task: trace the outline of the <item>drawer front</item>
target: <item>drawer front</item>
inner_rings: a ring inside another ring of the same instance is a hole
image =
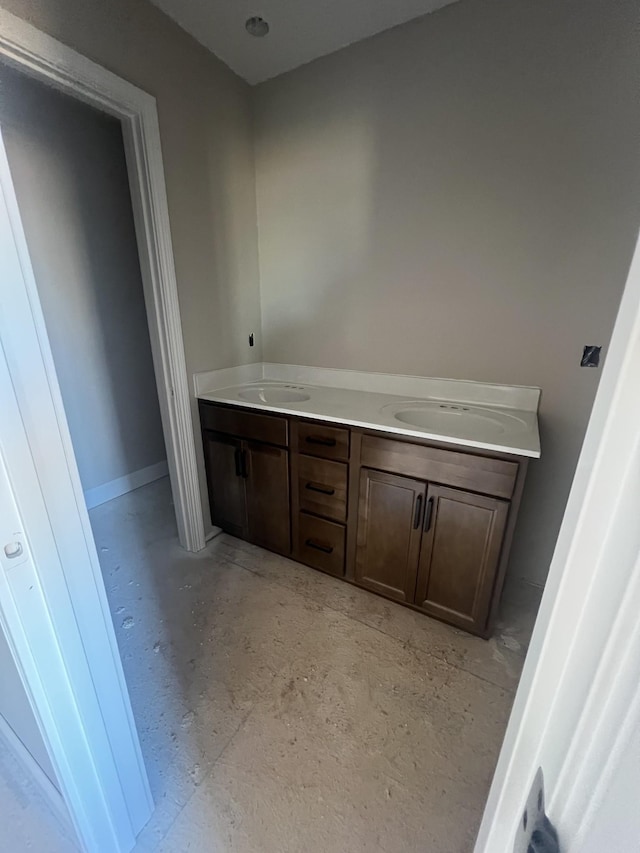
[[[300,512],[298,522],[297,560],[338,577],[344,576],[345,550],[345,527],[336,523],[305,514]]]
[[[348,467],[345,463],[316,458],[304,455],[298,455],[298,473],[299,503],[300,509],[338,521],[346,522],[347,510],[347,473]]]
[[[348,429],[328,426],[321,423],[305,422],[298,422],[297,427],[298,438],[297,447],[300,453],[331,459],[349,461],[349,443],[350,433]]]
[[[518,463],[496,458],[479,456],[465,453],[365,435],[362,440],[361,461],[362,466],[468,490],[507,499],[512,497],[518,472]]]
[[[288,446],[288,423],[286,418],[241,410],[200,401],[199,406],[202,429],[215,431],[239,437],[284,447]]]

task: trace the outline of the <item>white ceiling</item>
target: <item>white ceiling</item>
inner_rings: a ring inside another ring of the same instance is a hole
[[[255,84],[297,67],[318,57],[449,4],[455,0],[203,0],[202,0],[152,0],[156,5],[248,82]],[[256,38],[249,35],[244,28],[246,18],[258,14],[268,21],[271,29],[265,38]]]

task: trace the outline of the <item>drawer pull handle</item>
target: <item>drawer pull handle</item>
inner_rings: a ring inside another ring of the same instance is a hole
[[[326,447],[336,447],[336,440],[331,438],[327,438],[315,436],[307,436],[305,439],[306,443],[320,445]]]
[[[430,497],[427,502],[427,507],[425,515],[424,526],[424,532],[428,532],[431,528],[431,524],[434,500],[433,497]]]
[[[414,520],[413,527],[414,529],[418,529],[420,526],[422,514],[423,496],[422,494],[419,494],[416,499]]]
[[[330,487],[326,487],[321,485],[310,482],[306,482],[305,489],[323,494],[329,496],[333,496],[335,493],[335,489]]]
[[[331,554],[334,550],[332,546],[328,546],[317,542],[311,539],[307,539],[305,542],[305,546],[313,548],[326,554]]]

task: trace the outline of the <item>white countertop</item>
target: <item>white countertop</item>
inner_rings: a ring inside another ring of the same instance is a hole
[[[458,383],[454,380],[423,380],[423,384],[432,381],[436,395],[410,396],[263,378],[258,380],[217,388],[198,388],[198,399],[237,406],[248,409],[320,420],[411,437],[416,437],[487,450],[499,451],[532,458],[541,457],[537,413],[539,389],[522,389],[518,387],[486,385],[482,383]],[[271,396],[309,396],[303,400],[269,400]],[[517,406],[505,405],[512,399]],[[455,397],[457,391],[461,396],[460,401]],[[410,424],[406,419],[420,422]]]

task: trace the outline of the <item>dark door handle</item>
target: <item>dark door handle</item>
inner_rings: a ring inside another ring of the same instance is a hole
[[[237,448],[234,453],[235,467],[235,472],[236,476],[242,476],[242,452],[240,448]]]
[[[311,539],[307,539],[305,542],[305,545],[327,554],[331,554],[334,550],[332,546],[324,545],[315,541]]]
[[[305,484],[305,489],[323,494],[330,496],[335,495],[335,489],[330,487],[326,487],[321,485],[310,482]]]
[[[418,494],[416,501],[414,519],[413,528],[416,529],[420,528],[422,510],[423,500],[423,494]]]
[[[424,532],[428,532],[431,526],[433,506],[434,498],[430,497],[427,502],[427,506],[425,514],[424,527]]]
[[[249,475],[247,461],[247,451],[243,450],[241,453],[241,476],[246,479]]]
[[[312,436],[308,436],[304,439],[307,443],[319,445],[327,447],[336,447],[336,440],[328,438]]]

